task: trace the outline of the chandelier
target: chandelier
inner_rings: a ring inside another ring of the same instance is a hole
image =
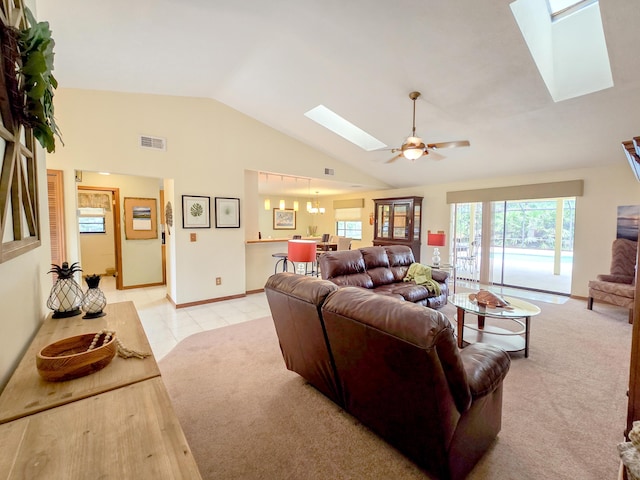
[[[324,214],[325,212],[325,208],[319,206],[319,199],[318,195],[319,193],[320,192],[316,191],[316,197],[315,204],[311,204],[313,203],[311,201],[307,202],[307,212],[311,214]]]

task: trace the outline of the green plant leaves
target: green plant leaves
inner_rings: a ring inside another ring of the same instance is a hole
[[[57,81],[52,74],[55,42],[52,37],[48,22],[37,22],[30,10],[25,7],[25,13],[30,26],[20,33],[18,44],[22,61],[22,66],[19,72],[24,78],[24,92],[26,96],[25,112],[27,117],[27,123],[33,130],[34,135],[41,145],[50,153],[55,151],[55,141],[54,134],[64,144],[54,118],[54,109],[53,102],[54,90],[58,85]]]

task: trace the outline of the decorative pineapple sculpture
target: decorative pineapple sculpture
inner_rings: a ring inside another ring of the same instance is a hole
[[[85,278],[88,288],[84,295],[82,303],[82,309],[86,312],[83,318],[88,319],[101,317],[106,315],[103,310],[107,303],[105,295],[99,288],[99,284],[101,276],[97,274],[87,275]]]
[[[79,314],[83,298],[82,290],[73,277],[76,272],[82,271],[77,262],[69,266],[68,262],[63,262],[62,266],[52,264],[52,269],[47,273],[56,273],[57,279],[53,286],[46,306],[54,311],[53,318],[61,318],[73,316]]]

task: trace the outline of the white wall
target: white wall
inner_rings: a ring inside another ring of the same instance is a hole
[[[171,179],[174,183],[174,204],[175,230],[171,239],[175,244],[172,274],[175,278],[173,300],[181,304],[245,293],[245,219],[243,214],[240,229],[216,229],[212,217],[212,228],[192,230],[182,228],[181,195],[211,196],[212,206],[215,196],[240,198],[241,210],[252,207],[244,202],[245,170],[286,171],[293,175],[311,177],[320,176],[325,167],[335,169],[335,181],[385,186],[384,184],[354,169],[215,101],[206,99],[60,89],[56,94],[56,112],[57,122],[65,136],[65,145],[48,158],[48,167],[64,170],[67,179],[75,169]],[[167,149],[163,152],[142,149],[137,146],[140,133],[167,138]],[[69,259],[73,258],[78,249],[77,238],[68,243]],[[219,276],[223,278],[222,285],[216,287],[214,279]],[[197,233],[197,242],[189,242],[191,232]],[[71,231],[69,237],[78,237]]]

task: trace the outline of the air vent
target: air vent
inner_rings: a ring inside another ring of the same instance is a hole
[[[329,168],[325,168],[324,170],[324,174],[333,176],[334,174],[334,169]]]
[[[142,148],[146,148],[165,151],[166,149],[166,139],[158,137],[154,137],[145,135],[141,135],[139,141],[139,146]]]

